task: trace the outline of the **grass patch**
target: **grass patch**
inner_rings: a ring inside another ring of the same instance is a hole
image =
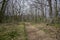
[[[0,24],[0,40],[25,40],[25,37],[24,34],[25,36],[24,31],[24,25],[22,23],[18,24],[14,24],[7,23],[3,24]]]

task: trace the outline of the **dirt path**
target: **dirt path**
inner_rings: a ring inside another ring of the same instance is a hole
[[[28,35],[28,40],[57,40],[56,37],[55,32],[56,34],[56,32],[55,28],[46,26],[45,24],[41,24],[31,25],[32,24],[28,25],[28,23],[26,27]]]

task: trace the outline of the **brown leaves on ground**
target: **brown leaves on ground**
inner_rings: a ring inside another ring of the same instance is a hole
[[[27,27],[26,25],[26,29],[28,34],[28,39],[31,40],[57,40],[56,37],[56,28],[51,26],[48,26],[45,24],[44,23],[31,25],[30,23],[26,23]],[[29,24],[29,25],[28,26],[28,24]]]

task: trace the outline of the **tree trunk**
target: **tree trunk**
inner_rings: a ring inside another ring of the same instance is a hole
[[[49,0],[48,0],[49,6],[49,15],[51,19],[52,17],[52,3],[51,2],[53,1]]]
[[[59,16],[58,15],[57,4],[57,0],[55,0],[55,10],[56,12],[55,17]]]
[[[6,1],[7,0],[3,0],[2,6],[0,12],[0,22],[1,24],[4,17],[4,9]]]

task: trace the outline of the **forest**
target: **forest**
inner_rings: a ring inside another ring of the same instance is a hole
[[[0,40],[60,40],[60,0],[0,0]]]

